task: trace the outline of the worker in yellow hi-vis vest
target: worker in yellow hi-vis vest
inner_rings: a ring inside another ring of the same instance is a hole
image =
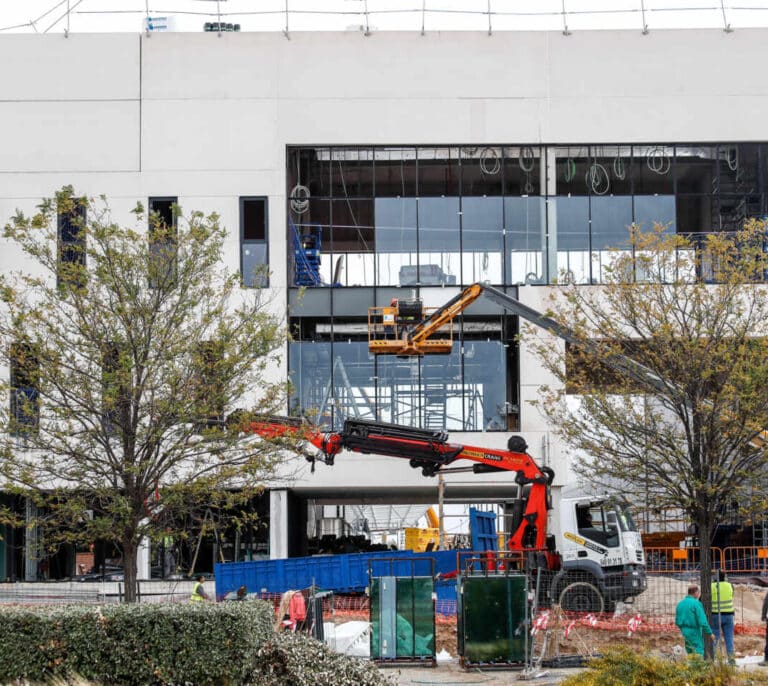
[[[728,662],[734,662],[734,617],[733,586],[726,580],[725,573],[721,569],[716,571],[715,580],[711,585],[712,608],[711,625],[714,636],[715,651],[722,635],[724,639]]]
[[[210,599],[208,595],[205,591],[203,587],[205,577],[201,575],[196,577],[196,582],[193,587],[190,599],[193,602],[201,602],[206,601]]]

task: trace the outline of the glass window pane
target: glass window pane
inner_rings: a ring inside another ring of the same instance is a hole
[[[425,428],[445,428],[451,431],[460,431],[464,429],[463,404],[462,368],[459,342],[454,341],[453,350],[449,355],[428,355],[423,358],[421,364],[421,387],[418,400],[421,410],[421,426]]]
[[[664,226],[670,225],[671,230],[675,232],[675,196],[671,195],[646,196],[638,195],[634,196],[634,223],[639,226],[642,230],[649,230],[653,227],[654,223],[658,223]]]
[[[547,242],[544,233],[546,205],[543,198],[539,197],[508,198],[504,198],[504,217],[506,232],[506,250],[507,254],[506,279],[507,284],[545,283],[544,257]]]
[[[632,190],[631,169],[631,146],[609,146],[591,146],[589,163],[584,174],[585,184],[588,193],[593,196],[616,195],[631,195]]]
[[[672,146],[651,145],[649,146],[633,146],[633,158],[632,169],[633,191],[635,195],[671,195],[673,191],[673,180],[672,165],[674,157],[674,150]]]
[[[305,221],[302,216],[301,221],[294,221],[289,217],[289,277],[291,286],[319,287],[331,283],[333,276],[333,263],[330,251],[330,226],[313,222]]]
[[[717,180],[717,147],[691,145],[693,146],[676,146],[675,172],[677,193],[686,193],[709,194],[715,191]]]
[[[526,146],[519,148],[503,148],[504,165],[503,169],[504,183],[504,196],[515,196],[540,195],[540,190],[541,149],[539,147]]]
[[[587,179],[588,173],[591,163],[588,146],[577,147],[555,148],[556,160],[556,193],[560,196],[582,196],[588,194]]]
[[[264,287],[268,285],[267,243],[245,242],[241,244],[242,258],[241,264],[243,283],[249,287]]]
[[[503,201],[501,197],[470,197],[464,196],[461,203],[462,275],[462,283],[467,284],[483,281],[489,281],[494,284],[502,284],[503,228]]]
[[[418,193],[419,197],[432,196],[459,196],[460,171],[458,163],[458,148],[418,148]]]
[[[463,431],[506,431],[506,381],[507,377],[506,364],[506,346],[500,341],[464,341],[464,412],[465,422]]]
[[[493,157],[495,150],[484,147],[465,147],[460,150],[461,157],[462,195],[466,196],[501,195],[503,176],[501,170],[501,165],[496,157]]]
[[[267,212],[266,208],[267,204],[267,198],[241,198],[242,239],[246,241],[266,241]]]
[[[557,249],[558,279],[562,279],[564,272],[568,279],[577,283],[589,283],[591,279],[590,261],[589,208],[589,196],[575,197],[561,197],[549,200],[556,203]]]
[[[374,155],[374,192],[376,198],[405,197],[415,197],[417,193],[417,173],[416,148],[376,148]]]
[[[419,266],[418,283],[426,285],[456,284],[460,265],[459,199],[455,197],[437,198],[428,197],[418,199],[418,236]]]
[[[711,195],[699,195],[687,196],[677,196],[676,205],[676,224],[678,233],[698,233],[712,231],[713,227],[713,204]]]
[[[379,286],[400,284],[402,267],[417,264],[417,202],[415,198],[384,198],[376,197],[375,202],[375,235],[377,282]]]
[[[332,377],[331,390],[325,402],[324,414],[328,406],[333,410],[333,426],[335,430],[342,430],[345,418],[350,417],[375,420],[374,357],[369,353],[367,341],[344,341],[334,333]]]
[[[330,171],[331,195],[338,198],[373,197],[373,151],[368,148],[333,148],[331,152]]]
[[[632,196],[605,196],[601,197],[591,196],[590,201],[592,236],[592,250],[597,251],[615,247],[622,247],[629,244],[629,229],[632,223]]]
[[[388,422],[410,426],[421,426],[420,381],[420,366],[417,358],[399,358],[388,355],[379,355],[376,361],[377,384],[376,389],[376,398],[379,421]]]
[[[291,413],[301,412],[312,418],[314,423],[323,428],[330,428],[333,422],[332,405],[329,401],[332,357],[331,343],[313,342],[294,342],[288,344],[290,376],[293,389],[293,396],[291,400]]]

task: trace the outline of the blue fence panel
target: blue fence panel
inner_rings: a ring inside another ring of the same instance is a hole
[[[363,592],[368,585],[369,566],[375,575],[409,576],[431,574],[431,560],[434,560],[434,574],[445,574],[457,570],[457,551],[440,551],[425,553],[414,553],[410,551],[386,551],[341,555],[334,555],[216,564],[215,569],[216,595],[220,598],[244,584],[250,593],[262,592],[279,594],[291,589],[309,588],[313,583],[320,589],[340,592]]]

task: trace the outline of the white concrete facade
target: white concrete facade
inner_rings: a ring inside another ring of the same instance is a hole
[[[286,245],[286,145],[544,144],[741,141],[768,141],[768,81],[764,68],[768,30],[752,29],[729,33],[713,30],[633,32],[529,33],[386,33],[366,37],[358,33],[296,33],[289,40],[277,33],[29,36],[0,36],[0,156],[0,218],[7,219],[17,207],[26,211],[66,183],[82,194],[107,196],[118,220],[130,221],[129,209],[149,196],[177,196],[184,210],[216,211],[231,230],[226,256],[228,267],[239,269],[238,197],[268,195],[271,284],[278,302],[287,302]],[[300,476],[288,483],[297,491],[316,496],[328,488],[377,499],[408,490],[422,498],[435,485],[397,459],[341,456],[335,469],[320,466],[313,475],[300,464]],[[527,403],[548,378],[522,345],[520,365],[521,430],[536,457],[549,441],[549,428]],[[505,445],[507,433],[453,434],[452,441],[496,447]],[[513,481],[510,475],[453,477],[452,481],[471,481],[492,494]],[[553,441],[548,457],[562,485],[568,472],[563,452]],[[0,271],[24,267],[21,258],[6,244],[0,245]],[[520,299],[534,307],[541,303],[546,287],[521,287]],[[286,550],[283,534],[272,543],[276,550]],[[276,494],[273,509],[285,510]]]

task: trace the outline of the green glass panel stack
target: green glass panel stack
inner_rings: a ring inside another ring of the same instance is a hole
[[[433,595],[434,585],[432,577],[373,577],[370,583],[371,657],[375,659],[414,659],[435,658],[435,635]]]
[[[528,642],[526,638],[526,579],[524,575],[463,577],[460,581],[461,587],[459,591],[460,603],[459,650],[466,663],[525,663]]]

